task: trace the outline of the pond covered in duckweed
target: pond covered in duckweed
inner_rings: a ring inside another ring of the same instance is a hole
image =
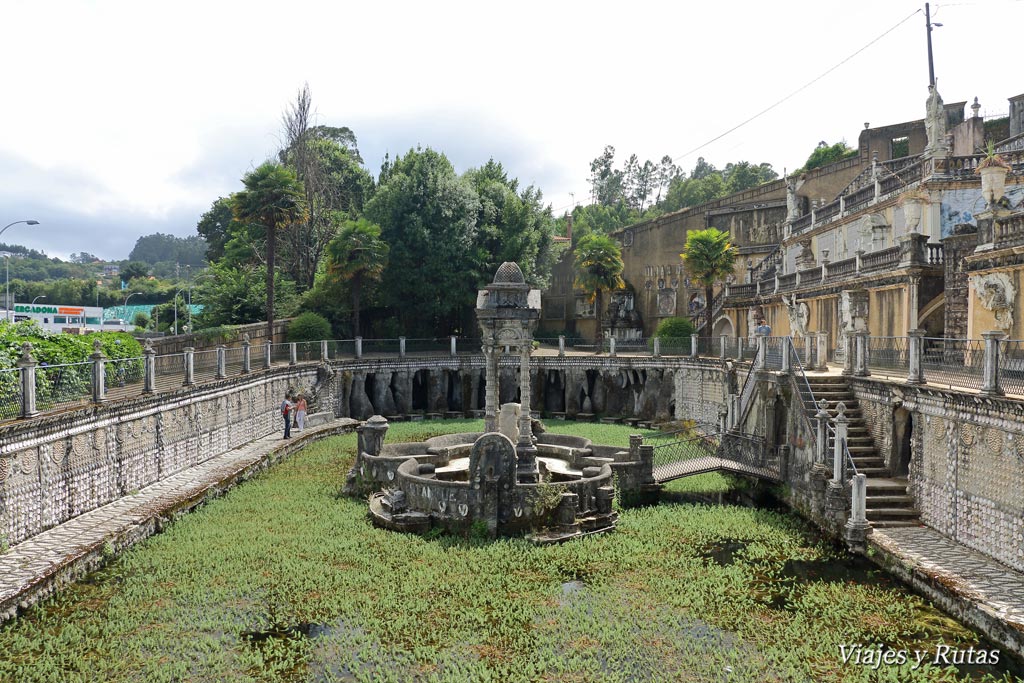
[[[337,497],[356,442],[351,434],[317,443],[117,558],[108,567],[0,628],[0,681],[675,681],[890,681],[1019,680],[1004,654],[996,667],[934,663],[936,653],[994,648],[873,567],[826,544],[799,518],[780,510],[681,501],[687,496],[728,495],[736,483],[716,474],[673,482],[663,504],[623,511],[617,532],[556,546],[536,547],[519,540],[406,536],[374,528],[367,520],[365,502]],[[445,432],[478,430],[479,421],[393,424],[388,440],[407,441]],[[625,444],[631,428],[556,422],[551,429],[579,434],[600,430],[594,441]],[[872,665],[873,652],[924,651],[924,661]]]

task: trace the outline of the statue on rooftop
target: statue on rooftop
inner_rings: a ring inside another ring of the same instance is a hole
[[[937,90],[937,85],[930,85],[926,109],[925,125],[927,137],[927,151],[932,153],[946,150],[946,119],[943,101]]]

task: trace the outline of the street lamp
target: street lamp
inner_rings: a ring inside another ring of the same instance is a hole
[[[42,298],[47,298],[46,295],[41,295],[34,297],[30,305],[35,305],[36,301]]]
[[[125,319],[127,315],[127,308],[128,302],[132,296],[142,294],[139,292],[133,292],[126,297],[123,307],[122,324],[123,324]]]
[[[173,301],[174,317],[174,325],[173,323],[174,335],[176,336],[178,332],[177,300],[179,295],[183,291],[179,289],[175,293]]]
[[[189,332],[193,332],[192,319],[191,288],[191,265],[186,265],[188,288],[187,304],[188,310],[188,328]]]
[[[9,262],[10,254],[7,255],[5,265],[6,294],[5,305],[5,315],[7,322],[11,322],[10,313],[11,306],[9,280]],[[23,220],[10,223],[2,228],[0,231],[0,235],[14,225],[23,223],[29,225],[37,225],[40,223],[35,220]]]

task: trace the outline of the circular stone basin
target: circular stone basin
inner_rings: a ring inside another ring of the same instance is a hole
[[[539,455],[536,459],[539,463],[543,463],[548,473],[563,480],[573,480],[582,478],[582,471],[571,467],[567,461],[556,458]],[[448,465],[436,468],[435,472],[440,478],[456,473],[468,471],[470,458],[466,457],[450,459]]]

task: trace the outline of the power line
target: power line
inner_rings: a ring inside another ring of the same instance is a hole
[[[685,158],[735,131],[753,121],[782,104],[822,79],[870,47],[922,11],[918,9],[866,44],[821,74],[776,102],[726,131],[690,150],[680,155],[673,157],[673,162]]]
[[[860,54],[908,21],[923,10],[917,9],[885,31],[816,77],[769,106],[722,133],[683,154],[677,155],[672,158],[673,163],[679,160],[683,159],[741,128],[779,106],[816,83]],[[577,205],[575,201],[552,210],[553,214]]]

